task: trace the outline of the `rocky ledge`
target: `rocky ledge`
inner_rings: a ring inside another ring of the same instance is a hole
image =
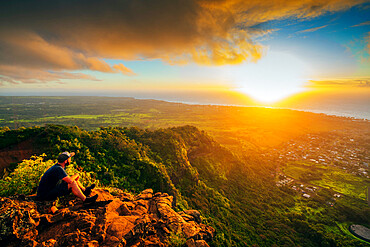
[[[211,241],[214,235],[214,229],[201,223],[200,213],[194,209],[180,212],[175,212],[172,206],[173,197],[165,193],[153,193],[152,189],[147,189],[137,196],[127,193],[119,193],[116,197],[103,189],[97,189],[92,192],[98,194],[99,198],[95,204],[85,205],[79,200],[75,199],[72,195],[59,201],[58,205],[60,209],[53,214],[50,210],[53,203],[35,202],[26,197],[10,198],[0,198],[0,246],[77,246],[173,246],[186,246],[191,247],[208,246],[207,242]]]

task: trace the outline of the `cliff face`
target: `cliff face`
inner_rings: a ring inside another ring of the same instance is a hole
[[[36,151],[34,147],[35,146],[31,138],[28,140],[24,141],[8,147],[0,149],[0,173],[1,175],[3,173],[3,169],[8,167],[11,163],[16,163],[21,161],[24,159],[28,159],[31,155],[35,153]]]
[[[172,207],[172,196],[159,192],[154,195],[152,189],[147,189],[137,196],[127,193],[121,193],[116,196],[111,195],[107,190],[97,189],[92,192],[98,194],[99,198],[95,204],[85,205],[72,195],[59,201],[59,210],[53,214],[50,210],[52,203],[32,201],[28,198],[0,198],[0,246],[7,246],[119,246],[208,246],[207,241],[212,240],[215,230],[211,227],[202,224],[199,212],[195,210],[191,210],[180,212],[175,212]]]

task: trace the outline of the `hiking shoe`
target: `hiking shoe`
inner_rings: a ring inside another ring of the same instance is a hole
[[[98,197],[97,193],[96,195],[95,195],[91,197],[86,197],[85,201],[83,202],[84,204],[91,203],[95,203]]]
[[[95,184],[91,184],[93,185],[86,187],[85,191],[83,193],[87,198],[91,193],[92,189],[96,188],[95,187]]]

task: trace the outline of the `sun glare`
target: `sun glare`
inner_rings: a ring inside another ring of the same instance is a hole
[[[258,102],[264,104],[272,104],[278,101],[305,90],[304,84],[307,80],[308,69],[307,65],[297,58],[289,54],[280,52],[268,52],[267,55],[255,64],[244,64],[238,68],[239,71],[235,73],[238,88],[237,90],[249,96]]]

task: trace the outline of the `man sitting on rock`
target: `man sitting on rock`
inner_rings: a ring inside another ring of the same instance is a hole
[[[58,156],[58,162],[47,170],[43,175],[40,181],[37,192],[37,198],[40,200],[48,201],[54,200],[61,196],[67,195],[71,192],[79,198],[85,203],[92,203],[96,201],[98,195],[90,197],[89,196],[92,190],[95,186],[95,184],[85,188],[79,181],[79,175],[68,176],[64,168],[70,164],[71,160],[75,153],[64,152]]]

